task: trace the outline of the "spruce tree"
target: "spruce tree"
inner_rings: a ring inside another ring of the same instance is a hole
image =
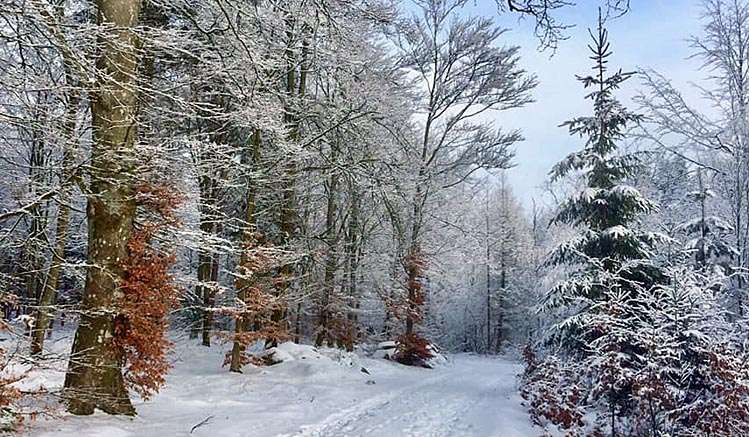
[[[552,308],[566,307],[574,313],[562,327],[573,329],[563,338],[573,350],[579,351],[597,335],[580,326],[586,312],[598,308],[597,304],[609,300],[612,293],[626,293],[633,297],[637,289],[650,286],[658,279],[659,273],[647,260],[652,257],[655,244],[666,237],[637,229],[638,216],[656,211],[657,205],[643,196],[636,188],[625,183],[636,174],[640,166],[638,155],[617,153],[621,141],[625,139],[627,126],[640,121],[643,117],[628,110],[614,97],[614,92],[634,73],[621,70],[608,74],[608,59],[612,54],[605,29],[600,20],[597,33],[590,32],[593,42],[590,46],[594,74],[576,77],[590,91],[585,97],[593,102],[593,115],[578,117],[564,123],[571,135],[585,138],[585,145],[581,150],[573,152],[553,167],[550,173],[551,180],[555,181],[579,171],[584,181],[583,189],[562,203],[553,219],[552,223],[569,225],[581,230],[579,235],[561,244],[550,253],[546,263],[553,266],[569,266],[572,270],[568,278],[554,287],[547,293],[545,305]]]
[[[730,273],[733,262],[738,256],[738,251],[727,239],[734,230],[733,226],[726,220],[716,215],[710,214],[708,200],[716,195],[703,181],[702,174],[699,170],[697,174],[698,189],[687,194],[688,198],[698,205],[698,216],[683,222],[674,229],[686,237],[684,247],[695,268],[704,272],[710,270],[720,274],[726,274]]]
[[[580,383],[587,388],[584,402],[596,413],[596,433],[615,436],[627,427],[625,418],[632,415],[638,358],[644,351],[636,336],[642,298],[656,284],[662,281],[662,274],[653,262],[655,246],[668,237],[638,229],[640,216],[657,211],[657,204],[644,196],[634,187],[627,184],[642,167],[638,155],[620,153],[619,148],[626,135],[627,127],[642,120],[642,116],[627,110],[613,95],[634,73],[618,70],[609,74],[608,60],[612,54],[601,17],[596,33],[590,32],[593,42],[590,47],[594,74],[576,77],[589,92],[585,97],[593,102],[593,115],[575,118],[562,124],[574,135],[586,140],[583,148],[570,154],[551,169],[550,175],[552,182],[573,174],[580,174],[584,185],[580,191],[563,202],[551,222],[571,226],[580,231],[578,235],[554,248],[547,259],[548,265],[568,267],[569,276],[546,293],[545,308],[560,310],[566,317],[553,339],[558,340],[569,358],[566,365],[581,377]]]

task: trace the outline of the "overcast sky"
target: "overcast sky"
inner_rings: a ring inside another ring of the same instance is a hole
[[[504,37],[503,43],[521,46],[521,65],[538,76],[539,86],[533,91],[536,102],[520,109],[496,114],[495,119],[500,126],[521,129],[526,140],[517,146],[516,167],[508,171],[508,176],[516,194],[525,206],[530,206],[533,198],[542,198],[543,192],[539,187],[544,181],[552,165],[583,144],[581,139],[570,137],[565,129],[557,126],[571,117],[591,114],[591,102],[585,100],[583,87],[575,78],[575,74],[587,74],[591,66],[587,45],[590,41],[587,28],[596,26],[598,0],[577,0],[578,5],[566,9],[557,15],[559,20],[576,26],[566,32],[570,39],[560,43],[556,54],[537,51],[539,41],[533,37],[533,24],[530,19],[519,22],[512,14],[497,15],[495,0],[477,0],[477,5],[470,9],[478,14],[495,17],[500,24],[511,29]],[[684,90],[687,98],[699,95],[689,85],[708,74],[699,70],[699,60],[688,59],[691,52],[687,38],[700,32],[701,3],[697,0],[631,0],[631,11],[624,16],[608,23],[609,39],[614,53],[610,59],[609,67],[629,71],[641,68],[654,69],[672,80],[676,86]],[[618,96],[630,109],[636,109],[629,100],[641,86],[639,79],[635,77],[626,82]]]

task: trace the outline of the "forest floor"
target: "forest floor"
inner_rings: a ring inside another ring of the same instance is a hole
[[[333,349],[320,349],[287,343],[279,347],[283,363],[266,367],[247,366],[243,374],[231,374],[222,364],[225,350],[220,347],[207,348],[179,342],[174,357],[174,367],[168,377],[166,386],[148,402],[136,401],[138,416],[133,418],[113,417],[100,413],[87,417],[65,416],[59,419],[33,421],[23,434],[45,437],[160,437],[165,436],[256,437],[379,437],[441,436],[448,437],[537,437],[542,432],[532,426],[517,391],[516,376],[522,367],[505,359],[464,355],[451,356],[448,363],[432,369],[409,368],[389,361],[367,358]],[[32,373],[31,379],[41,379],[51,386],[62,383],[62,375],[53,375]]]

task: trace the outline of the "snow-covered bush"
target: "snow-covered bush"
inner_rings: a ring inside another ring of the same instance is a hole
[[[571,367],[567,367],[559,359],[552,355],[540,360],[531,347],[527,346],[524,351],[524,358],[526,366],[522,379],[522,386],[521,393],[530,412],[531,417],[534,423],[543,427],[553,425],[573,433],[578,432],[585,424],[582,402],[584,390],[577,385],[576,376]]]
[[[525,353],[526,369],[522,381],[522,390],[534,422],[543,426],[552,425],[567,431],[567,435],[708,436],[725,437],[749,434],[749,369],[745,364],[749,357],[740,340],[742,335],[721,306],[721,294],[715,289],[724,279],[720,276],[698,272],[686,266],[664,269],[668,279],[667,284],[637,289],[636,295],[608,290],[606,299],[578,318],[578,324],[596,332],[596,338],[589,343],[581,354],[550,354],[541,360],[529,346]]]
[[[579,170],[587,186],[561,204],[554,221],[578,228],[579,235],[550,252],[548,265],[566,267],[569,276],[548,291],[543,308],[547,314],[564,317],[546,343],[559,346],[540,360],[532,349],[526,350],[526,368],[521,387],[535,423],[559,428],[569,436],[700,436],[723,437],[749,434],[749,356],[740,339],[744,337],[725,310],[723,289],[726,269],[707,268],[730,259],[734,251],[717,237],[731,226],[704,215],[680,228],[684,234],[698,236],[677,256],[657,257],[659,247],[670,238],[642,230],[639,217],[658,210],[657,205],[641,195],[637,189],[623,184],[635,175],[640,163],[636,156],[617,154],[617,142],[625,137],[625,126],[642,118],[624,108],[611,94],[629,77],[629,73],[606,74],[609,47],[605,31],[600,24],[592,48],[596,74],[578,79],[595,90],[586,96],[594,101],[594,116],[577,118],[565,123],[571,132],[587,139],[584,149],[571,154],[552,169],[552,178],[560,178]]]

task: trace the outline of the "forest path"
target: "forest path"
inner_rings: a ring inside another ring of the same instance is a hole
[[[229,373],[221,364],[226,350],[221,347],[204,348],[187,342],[181,342],[174,357],[174,368],[167,377],[167,384],[150,402],[135,401],[138,417],[114,417],[99,413],[86,417],[67,416],[62,419],[36,422],[22,434],[45,437],[381,437],[537,437],[542,433],[531,425],[516,388],[516,376],[523,367],[503,359],[462,355],[450,357],[450,363],[431,369],[412,368],[387,361],[361,357],[334,349],[321,349],[288,343],[279,346],[284,363],[268,367],[247,367],[244,374]],[[51,388],[62,385],[63,372],[34,374]]]
[[[315,424],[303,426],[299,432],[286,435],[290,437],[323,437],[327,436],[346,437],[410,436],[419,437],[531,437],[541,434],[529,424],[527,411],[520,405],[521,400],[516,388],[516,375],[522,368],[518,365],[501,359],[467,356],[456,356],[449,365],[432,370],[433,374],[417,382],[410,382],[398,375],[377,383],[393,387],[383,394],[333,414]]]

